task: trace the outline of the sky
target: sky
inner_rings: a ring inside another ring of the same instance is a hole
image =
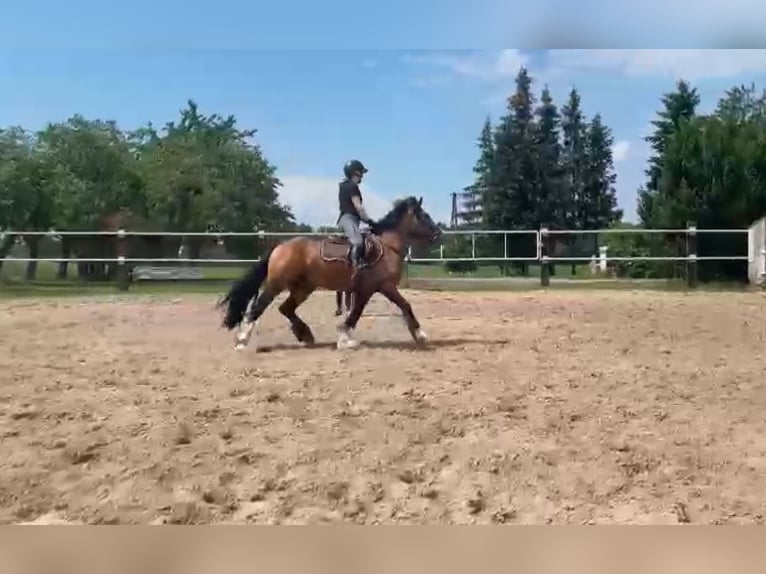
[[[449,221],[451,193],[470,183],[477,155],[476,140],[486,116],[498,121],[520,65],[529,68],[537,94],[547,84],[560,106],[573,85],[580,91],[585,114],[600,113],[613,132],[618,201],[628,220],[634,220],[636,190],[643,181],[648,149],[643,139],[648,134],[663,93],[671,90],[680,76],[694,83],[702,98],[701,111],[711,110],[726,88],[741,83],[766,86],[766,50],[638,49],[567,50],[519,49],[454,50],[362,47],[355,49],[260,49],[218,39],[189,48],[160,43],[161,35],[146,43],[111,42],[106,32],[87,41],[75,35],[57,37],[67,15],[49,3],[60,24],[31,49],[5,40],[0,53],[0,126],[22,125],[33,130],[78,112],[91,118],[116,119],[123,128],[134,128],[149,121],[159,125],[176,118],[188,99],[194,99],[204,113],[234,114],[242,126],[259,130],[256,138],[284,185],[279,193],[300,221],[316,225],[334,224],[337,214],[337,185],[346,159],[360,158],[370,170],[361,188],[371,217],[382,217],[395,198],[410,195],[423,196],[426,209],[439,221]],[[119,24],[110,37],[120,37],[119,30],[138,24],[134,13],[110,15]],[[262,20],[250,20],[250,27],[263,28]],[[324,30],[334,37],[331,25]]]

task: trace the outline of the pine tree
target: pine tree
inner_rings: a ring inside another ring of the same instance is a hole
[[[491,121],[487,116],[477,143],[480,152],[479,157],[473,169],[475,176],[474,183],[465,187],[460,195],[462,205],[459,216],[464,224],[472,226],[482,221],[482,198],[485,194],[490,182],[494,159],[494,145]]]
[[[683,80],[679,80],[676,85],[676,91],[667,93],[662,96],[662,102],[663,108],[657,114],[658,118],[651,123],[655,128],[654,133],[644,139],[650,144],[654,154],[648,159],[649,166],[646,173],[648,179],[646,185],[638,190],[638,200],[637,211],[640,219],[645,226],[653,226],[654,210],[653,204],[659,191],[665,151],[669,139],[687,122],[696,116],[696,109],[700,102],[700,97],[696,89],[691,87],[689,83]]]
[[[534,139],[537,175],[536,182],[538,187],[536,196],[535,215],[537,226],[546,225],[561,227],[566,226],[566,206],[564,200],[564,174],[561,162],[562,149],[560,141],[560,133],[561,117],[557,108],[553,101],[547,85],[542,92],[539,106],[535,111],[536,120]]]
[[[583,191],[583,175],[585,155],[586,123],[580,106],[581,98],[575,87],[571,89],[567,104],[562,107],[562,121],[563,143],[561,161],[565,188],[563,192],[563,222],[566,227],[575,229],[582,227],[582,222],[577,219],[578,210],[577,206],[580,202]]]
[[[532,80],[526,69],[522,67],[517,75],[515,91],[508,100],[507,114],[503,118],[495,133],[495,159],[489,185],[482,199],[484,225],[491,229],[534,229],[537,222],[534,209],[535,185],[534,126],[533,119],[534,97],[531,91]],[[534,250],[534,246],[524,245],[521,240],[509,244],[509,254],[527,254]]]
[[[578,203],[578,217],[584,229],[599,229],[609,227],[622,218],[622,210],[618,209],[615,185],[616,181],[612,152],[613,139],[610,128],[603,123],[600,114],[596,114],[587,127],[585,142],[585,155],[583,181],[584,185],[581,199]]]
[[[532,131],[534,127],[533,122],[533,111],[534,97],[531,92],[532,80],[526,69],[522,67],[517,75],[515,92],[509,97],[507,111],[495,133],[495,167],[488,190],[483,199],[485,223],[491,228],[500,229],[521,228],[531,225],[530,218],[533,194],[534,171]]]

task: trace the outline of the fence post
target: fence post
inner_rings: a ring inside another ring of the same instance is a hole
[[[126,238],[124,229],[119,229],[117,232],[116,253],[117,257],[117,265],[116,278],[118,291],[127,291],[129,288],[129,280],[128,271],[126,263]]]
[[[693,289],[698,286],[698,275],[697,254],[698,249],[697,240],[698,238],[696,224],[693,222],[688,222],[687,225],[687,284],[689,288]]]
[[[538,236],[538,257],[540,265],[540,276],[541,286],[546,287],[550,286],[550,270],[547,252],[548,234],[548,228],[544,226],[540,228]]]

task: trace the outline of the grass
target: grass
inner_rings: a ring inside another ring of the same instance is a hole
[[[409,269],[410,278],[474,278],[478,279],[523,278],[540,278],[540,265],[536,263],[529,263],[527,276],[518,275],[511,269],[511,275],[502,275],[499,265],[492,263],[479,264],[475,272],[465,273],[450,273],[443,264],[410,264]],[[571,265],[557,265],[555,277],[570,279],[575,278],[591,278],[590,271],[588,265],[576,264],[575,269],[575,274],[571,275]]]
[[[488,279],[504,277],[496,264],[488,264],[480,265],[474,273],[451,273],[441,264],[409,264],[408,271],[411,278],[465,278]],[[240,277],[247,269],[247,265],[220,265],[203,265],[199,267],[206,281],[231,281]],[[22,262],[6,261],[0,273],[0,280],[9,283],[26,283],[25,276],[26,264]],[[42,260],[38,265],[35,283],[45,283],[54,282],[60,286],[64,281],[57,279],[57,263]],[[582,278],[589,277],[588,265],[579,265],[575,277]],[[69,265],[67,282],[78,282],[76,274],[76,266]],[[539,277],[540,273],[539,265],[534,264],[529,266],[528,278]],[[559,274],[563,277],[570,278],[569,266],[565,267],[559,266]]]
[[[494,264],[480,265],[475,273],[450,273],[441,265],[411,264],[408,269],[410,288],[440,291],[528,291],[541,289],[539,280],[540,270],[539,265],[530,265],[527,276],[502,276],[498,266]],[[76,267],[70,265],[67,280],[56,279],[57,264],[53,262],[39,262],[36,281],[25,281],[25,264],[20,262],[5,262],[0,273],[0,298],[54,297],[120,294],[113,282],[86,282],[76,279]],[[132,283],[127,294],[140,295],[163,294],[224,293],[230,282],[242,276],[247,267],[238,265],[204,265],[199,267],[204,277],[202,281],[147,281]],[[575,276],[570,273],[570,265],[558,265],[557,274],[551,277],[550,289],[628,289],[684,291],[688,288],[683,280],[655,280],[605,279],[594,281],[587,265],[577,265]],[[747,287],[736,283],[717,283],[713,284],[700,284],[699,290],[710,291],[741,291]]]

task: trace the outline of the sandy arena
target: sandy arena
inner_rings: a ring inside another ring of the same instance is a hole
[[[416,351],[399,316],[363,316],[357,334],[364,346],[343,354],[334,349],[334,294],[318,293],[299,312],[317,335],[318,346],[307,350],[296,343],[275,306],[268,310],[254,339],[262,349],[235,353],[232,334],[220,331],[214,296],[96,298],[1,302],[0,310],[0,523],[38,522],[125,523],[586,523],[762,523],[766,510],[766,295],[744,294],[573,291],[525,293],[406,293],[432,341],[428,350]],[[392,313],[386,301],[375,298],[369,312]]]

